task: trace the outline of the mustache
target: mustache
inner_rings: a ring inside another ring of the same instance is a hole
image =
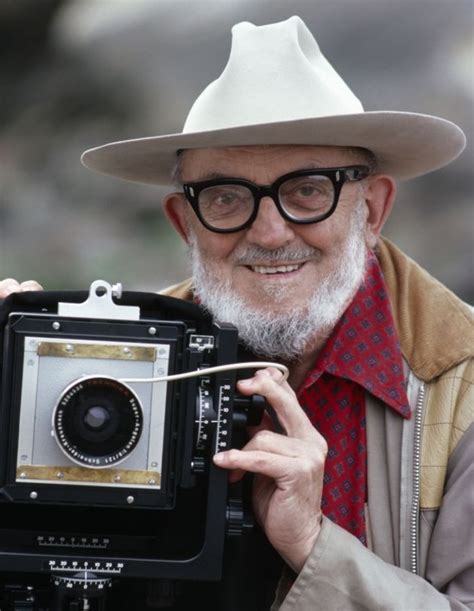
[[[232,256],[232,262],[241,265],[251,265],[257,263],[274,263],[280,261],[288,262],[311,258],[315,258],[319,259],[321,255],[321,251],[316,248],[308,246],[303,246],[299,247],[287,245],[279,247],[275,249],[268,249],[258,246],[248,246]]]

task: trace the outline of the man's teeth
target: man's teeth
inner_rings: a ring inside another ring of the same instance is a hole
[[[252,266],[251,268],[254,272],[262,274],[267,274],[286,273],[298,270],[303,264],[294,264],[292,265],[268,266]]]

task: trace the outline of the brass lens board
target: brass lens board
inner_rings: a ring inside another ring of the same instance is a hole
[[[117,345],[91,344],[68,342],[45,342],[43,341],[38,344],[37,354],[41,357],[87,358],[153,362],[156,360],[156,349],[151,347],[136,346],[130,345]]]

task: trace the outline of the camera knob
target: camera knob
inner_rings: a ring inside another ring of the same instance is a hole
[[[232,498],[228,502],[226,513],[226,534],[231,537],[236,536],[241,536],[244,531],[252,529],[254,525],[253,516],[244,510],[242,499]]]
[[[205,462],[203,457],[199,456],[195,456],[192,461],[191,465],[191,469],[193,473],[204,473],[205,469]]]
[[[234,398],[234,413],[233,417],[234,423],[237,427],[242,426],[255,426],[260,424],[264,411],[267,406],[267,403],[264,397],[260,395],[244,396],[236,394]]]

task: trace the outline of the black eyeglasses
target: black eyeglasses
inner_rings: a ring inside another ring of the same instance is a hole
[[[307,224],[320,222],[332,215],[336,208],[344,182],[357,182],[369,176],[369,168],[365,166],[344,167],[317,169],[308,169],[291,172],[280,177],[270,185],[258,185],[252,182],[236,178],[227,178],[188,183],[183,184],[184,194],[202,224],[211,231],[219,233],[228,233],[240,231],[250,226],[257,216],[261,199],[266,196],[271,197],[284,220],[297,224]]]

